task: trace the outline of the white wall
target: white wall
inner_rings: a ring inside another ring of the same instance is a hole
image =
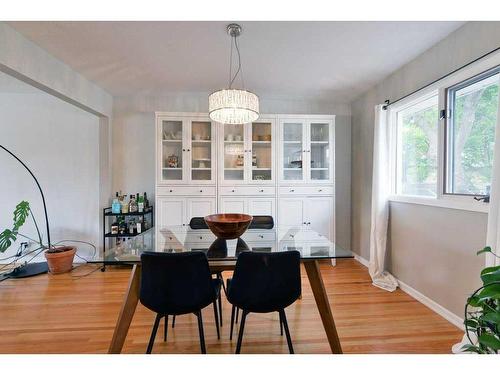
[[[51,229],[51,238],[52,242],[64,239],[77,239],[99,244],[99,118],[57,98],[0,73],[0,143],[12,151],[28,165],[37,177],[45,193]],[[34,212],[44,238],[46,239],[45,223],[40,195],[31,177],[10,155],[0,149],[0,230],[12,227],[12,212],[19,201],[28,200]],[[21,232],[36,238],[36,232],[32,222],[28,222]],[[83,256],[88,256],[90,249],[82,245],[77,252]],[[6,253],[0,255],[0,259],[10,255],[18,248],[13,245]]]
[[[391,205],[391,222],[390,229],[391,251],[388,261],[388,266],[399,279],[459,316],[463,315],[463,306],[467,296],[480,282],[478,275],[481,268],[484,264],[484,257],[478,257],[474,254],[485,244],[487,214],[400,203]],[[351,103],[352,121],[352,249],[365,258],[369,258],[369,244],[371,205],[374,106],[383,103],[385,99],[395,100],[403,95],[407,94],[495,48],[500,45],[500,22],[469,22],[412,61],[395,72]]]
[[[150,196],[154,196],[155,172],[155,111],[188,112],[208,112],[208,93],[159,93],[152,95],[140,95],[114,98],[112,143],[113,173],[113,191],[121,190],[129,193],[142,192],[146,191]],[[322,114],[336,114],[336,133],[337,139],[336,170],[337,194],[336,198],[337,218],[337,240],[340,246],[350,247],[350,175],[351,171],[350,162],[351,127],[350,120],[350,106],[333,101],[329,102],[300,98],[284,97],[273,98],[261,96],[260,101],[260,107],[261,113]]]

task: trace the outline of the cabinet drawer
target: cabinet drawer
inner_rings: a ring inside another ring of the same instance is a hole
[[[215,236],[212,232],[204,230],[195,230],[193,231],[189,231],[186,236],[186,243],[191,243],[206,242],[208,247],[216,238]]]
[[[270,231],[257,230],[255,231],[251,230],[247,230],[242,236],[243,240],[248,242],[275,241],[276,237],[276,234],[274,230],[268,230]]]
[[[219,189],[220,191],[220,195],[224,195],[228,196],[235,195],[250,195],[254,196],[263,195],[275,195],[275,188],[268,186],[232,186],[234,187],[227,186],[223,186]]]
[[[216,188],[213,186],[175,186],[167,187],[161,186],[163,187],[157,187],[157,195],[160,196],[216,196]]]
[[[280,195],[334,195],[334,190],[332,186],[292,186],[290,187],[280,187],[279,191]]]

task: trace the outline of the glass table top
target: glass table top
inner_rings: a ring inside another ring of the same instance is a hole
[[[267,252],[277,252],[295,250],[299,251],[303,260],[335,259],[342,258],[353,258],[352,252],[335,244],[324,236],[312,230],[299,227],[276,227],[272,229],[249,229],[237,240],[225,240],[217,239],[209,229],[191,229],[184,226],[164,228],[158,232],[154,227],[134,237],[117,241],[115,246],[106,249],[106,253],[93,260],[92,262],[103,262],[107,264],[127,264],[140,262],[140,255],[144,252],[149,251],[173,253],[179,252],[198,251],[204,252],[211,263],[221,261],[235,261],[239,254],[244,251]]]

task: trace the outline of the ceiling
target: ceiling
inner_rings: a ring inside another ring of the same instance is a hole
[[[241,22],[243,33],[239,40],[246,88],[265,96],[308,97],[318,99],[336,100],[347,103],[398,68],[405,64],[461,26],[463,22],[426,22]],[[11,26],[89,79],[116,96],[144,93],[177,92],[210,92],[228,85],[230,39],[224,30],[228,22],[8,22]]]

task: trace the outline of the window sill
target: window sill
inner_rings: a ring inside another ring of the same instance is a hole
[[[463,197],[457,198],[451,198],[446,197],[440,198],[432,198],[412,196],[393,195],[389,197],[389,201],[393,202],[397,202],[430,206],[452,209],[485,213],[488,213],[489,208],[489,204],[481,202],[474,201],[472,197],[464,198]]]

